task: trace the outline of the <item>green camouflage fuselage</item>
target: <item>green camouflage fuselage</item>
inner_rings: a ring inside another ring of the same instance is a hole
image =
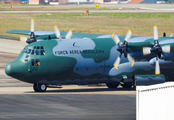
[[[154,74],[154,65],[147,61],[142,61],[144,62],[137,61],[132,68],[130,64],[124,56],[122,56],[120,65],[117,71],[114,67],[113,69],[113,64],[116,59],[120,54],[117,50],[116,51],[117,47],[111,38],[96,38],[94,39],[88,38],[84,39],[68,39],[46,40],[32,43],[26,46],[15,61],[13,61],[6,66],[6,72],[8,75],[23,81],[31,83],[59,84],[77,84],[82,82],[93,83],[105,83],[114,81],[119,82],[123,77],[123,75],[126,75],[128,79],[124,82],[130,82],[133,75]],[[153,43],[153,38],[149,37],[139,37],[133,36],[130,40],[128,47],[128,51],[134,58],[138,60],[145,59],[149,60],[156,56],[153,54],[144,56],[142,51],[142,47],[151,47]],[[168,66],[168,67],[161,68],[161,73],[166,76],[166,80],[170,80],[174,77],[173,72],[173,63],[161,62],[164,64]],[[162,42],[170,38],[160,38],[158,42]],[[120,40],[123,41],[125,36],[119,36]],[[172,57],[174,52],[171,46],[171,51]]]

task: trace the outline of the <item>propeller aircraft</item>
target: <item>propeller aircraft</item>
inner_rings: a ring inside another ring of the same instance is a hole
[[[15,61],[8,63],[5,69],[6,74],[10,76],[25,82],[34,83],[33,88],[35,92],[45,92],[49,85],[54,85],[77,84],[77,85],[86,84],[105,83],[110,88],[117,88],[120,83],[123,88],[130,88],[137,85],[147,85],[165,82],[173,78],[174,67],[173,56],[174,52],[173,47],[173,37],[158,37],[157,27],[154,27],[154,38],[152,37],[132,36],[132,33],[129,29],[126,36],[120,35],[118,36],[114,34],[110,35],[99,34],[73,33],[70,31],[67,33],[63,32],[59,32],[57,26],[54,27],[55,32],[43,31],[34,31],[34,21],[32,18],[31,23],[31,31],[17,30],[11,30],[6,32],[9,33],[30,35],[31,38],[21,37],[21,41],[29,43],[21,52]]]

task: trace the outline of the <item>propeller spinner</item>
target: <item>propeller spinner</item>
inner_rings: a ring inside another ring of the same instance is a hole
[[[30,37],[31,38],[24,37],[26,36],[21,36],[20,39],[20,41],[25,42],[27,42],[29,44],[33,42],[34,42],[38,41],[36,39],[36,37],[34,33],[34,19],[31,19],[31,28],[30,32],[31,30]]]
[[[131,68],[133,66],[135,61],[128,53],[127,46],[128,46],[128,42],[131,37],[132,33],[130,30],[128,30],[127,35],[126,35],[124,43],[121,42],[117,35],[114,35],[114,32],[112,36],[113,41],[117,44],[118,48],[117,49],[120,53],[120,54],[117,58],[113,65],[114,65],[114,66],[118,71],[118,67],[120,63],[122,52],[124,55],[128,60],[131,64]]]
[[[147,55],[151,53],[155,53],[156,55],[156,61],[155,70],[155,74],[160,74],[160,71],[159,60],[157,59],[161,58],[161,54],[164,53],[170,53],[170,45],[166,45],[161,47],[158,40],[158,31],[157,26],[154,26],[154,43],[153,47],[143,47],[143,55]]]
[[[36,35],[35,37],[34,30],[34,19],[31,19],[31,28],[30,32],[31,30],[30,37],[31,38],[24,37],[26,36],[21,36],[20,39],[20,41],[25,42],[27,42],[29,44],[33,42],[37,42]],[[56,36],[58,39],[62,39],[61,34],[60,36],[60,32],[57,26],[55,26],[54,29]],[[72,36],[73,35],[71,30],[68,30],[70,31],[66,34],[65,39],[70,39]]]

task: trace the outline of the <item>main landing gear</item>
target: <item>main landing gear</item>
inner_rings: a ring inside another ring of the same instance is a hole
[[[119,82],[114,82],[112,83],[106,83],[107,87],[110,88],[117,88],[119,84]]]
[[[37,83],[36,82],[33,86],[34,91],[37,92],[45,92],[47,88],[46,84]]]
[[[118,87],[120,83],[118,82],[115,82],[111,83],[106,83],[107,87],[110,88],[117,88]],[[133,83],[132,82],[129,82],[121,84],[122,87],[125,88],[132,88]]]
[[[132,86],[132,82],[127,83],[122,84],[120,85],[124,88],[131,88]]]

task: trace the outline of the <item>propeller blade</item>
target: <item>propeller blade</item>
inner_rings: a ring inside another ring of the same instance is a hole
[[[121,57],[120,59],[121,53],[120,56],[118,56],[116,60],[113,65],[114,65],[114,66],[118,71],[118,66],[120,63]]]
[[[158,40],[158,31],[157,26],[154,26],[154,40]]]
[[[20,36],[20,41],[22,42],[26,42],[27,41],[27,37],[23,36]]]
[[[58,29],[57,25],[55,25],[54,30],[57,38],[61,38],[59,29]]]
[[[34,32],[34,19],[31,19],[31,32]]]
[[[151,51],[151,48],[149,47],[143,47],[143,48],[142,52],[143,50],[143,55],[147,55],[151,53],[150,49]]]
[[[125,41],[128,42],[131,37],[132,33],[131,30],[128,30],[127,34],[125,38]]]
[[[131,63],[131,67],[133,67],[135,61],[133,57],[132,57],[128,54],[127,53],[127,58],[130,63]]]
[[[156,61],[155,70],[155,74],[160,74],[160,68],[159,64],[158,57],[156,57]]]
[[[121,41],[120,40],[117,35],[116,36],[113,32],[112,37],[113,41],[117,44]]]
[[[73,35],[71,30],[68,30],[70,31],[66,34],[65,38],[67,39],[70,39],[72,36]]]
[[[164,45],[166,46],[162,46],[162,51],[165,53],[170,53],[170,48],[171,50],[170,45]]]

